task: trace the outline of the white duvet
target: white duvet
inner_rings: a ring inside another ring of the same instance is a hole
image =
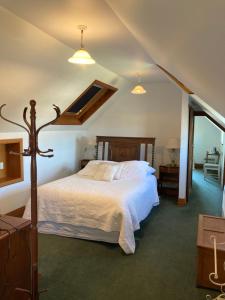
[[[49,222],[68,225],[81,226],[88,228],[99,229],[105,232],[119,232],[118,242],[122,249],[128,254],[135,252],[135,246],[134,231],[140,229],[140,222],[148,216],[153,206],[158,205],[159,201],[157,190],[157,185],[155,176],[151,175],[141,179],[114,180],[110,182],[98,181],[75,174],[71,176],[43,185],[38,188],[38,215],[39,225],[43,222]],[[25,208],[24,218],[30,219],[30,200]]]

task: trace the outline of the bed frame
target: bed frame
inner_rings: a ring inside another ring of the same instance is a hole
[[[97,144],[96,151],[96,158],[104,160],[111,160],[119,162],[121,161],[136,160],[143,160],[151,162],[152,167],[154,165],[155,143],[155,138],[153,137],[148,138],[144,137],[126,137],[104,136],[97,136],[96,139]],[[151,146],[151,151],[149,154],[149,146]],[[149,160],[149,155],[151,156]]]

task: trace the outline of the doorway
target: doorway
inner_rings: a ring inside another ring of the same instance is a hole
[[[224,154],[225,150],[224,143],[224,131],[215,124],[209,119],[205,116],[199,116],[193,115],[193,145],[192,150],[193,154],[193,160],[191,165],[192,179],[192,185],[191,194],[196,192],[201,194],[201,196],[210,194],[212,197],[212,204],[218,206],[218,211],[221,211],[222,207],[221,198],[222,192],[222,188],[224,184]],[[213,199],[215,199],[214,204]]]

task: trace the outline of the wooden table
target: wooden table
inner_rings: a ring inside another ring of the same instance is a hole
[[[214,254],[213,241],[209,238],[213,235],[216,236],[217,242],[225,242],[225,218],[218,217],[206,215],[199,215],[198,227],[197,244],[198,255],[197,270],[197,287],[203,287],[215,289],[219,289],[209,281],[209,274],[214,272]],[[221,245],[217,245],[217,254],[218,268],[219,282],[225,282],[225,273],[224,269],[225,253],[225,244]]]

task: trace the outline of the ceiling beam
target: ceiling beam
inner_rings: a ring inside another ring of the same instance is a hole
[[[190,94],[195,94],[187,87],[173,75],[170,73],[165,69],[161,66],[157,64],[156,64],[159,69],[160,69],[171,79],[183,90],[187,93]]]

